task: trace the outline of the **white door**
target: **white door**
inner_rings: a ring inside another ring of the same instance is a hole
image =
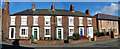
[[[87,37],[91,36],[92,39],[93,37],[93,27],[88,27],[87,30]]]

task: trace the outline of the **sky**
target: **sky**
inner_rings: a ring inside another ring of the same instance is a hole
[[[79,11],[85,13],[86,9],[89,9],[90,11],[90,15],[94,16],[95,14],[100,13],[105,13],[106,14],[119,16],[118,13],[118,9],[120,9],[120,8],[117,7],[120,7],[120,3],[119,5],[118,2],[54,2],[55,6],[55,9],[61,9],[70,10],[70,5],[73,4],[74,4],[74,10]],[[28,9],[32,9],[32,2],[10,2],[10,7],[9,5],[10,13],[11,14],[22,11]],[[51,9],[52,2],[35,2],[35,9]],[[4,2],[3,4],[3,9],[4,7]]]

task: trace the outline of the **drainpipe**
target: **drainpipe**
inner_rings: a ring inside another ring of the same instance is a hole
[[[55,19],[55,15],[54,17],[54,38],[56,38],[56,30]]]
[[[1,0],[1,12],[0,10],[1,14],[0,21],[1,22],[0,25],[0,34],[1,38],[0,36],[0,41],[2,41],[2,7],[3,5],[2,4],[3,0]]]

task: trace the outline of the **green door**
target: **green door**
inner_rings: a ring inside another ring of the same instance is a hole
[[[37,29],[34,29],[34,39],[37,39]]]
[[[61,39],[61,29],[58,29],[58,39]]]

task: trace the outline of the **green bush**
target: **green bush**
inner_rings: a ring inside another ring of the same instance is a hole
[[[51,40],[51,37],[48,37],[48,40]]]
[[[74,39],[72,40],[79,40],[80,38],[80,37],[79,33],[74,33],[73,35]]]
[[[41,38],[40,36],[40,40],[43,40],[42,36]]]
[[[52,40],[54,40],[54,37],[52,37]]]
[[[91,41],[94,41],[94,38],[91,38]]]
[[[31,37],[31,43],[34,42],[34,38],[32,34]]]
[[[45,37],[45,40],[47,40],[47,37]]]

